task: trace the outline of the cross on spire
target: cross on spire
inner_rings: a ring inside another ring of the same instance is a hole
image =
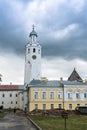
[[[35,25],[33,23],[32,28],[34,32]]]

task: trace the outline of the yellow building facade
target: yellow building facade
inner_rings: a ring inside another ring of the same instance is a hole
[[[36,80],[32,80],[28,87],[28,107],[29,111],[31,111],[35,109],[42,109],[40,110],[53,109],[58,108],[68,110],[74,110],[78,105],[83,106],[87,105],[87,84],[82,82],[72,81],[62,81],[62,83],[59,81],[51,81],[45,80],[47,81]]]

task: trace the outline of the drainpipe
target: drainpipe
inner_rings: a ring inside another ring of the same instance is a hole
[[[63,95],[63,110],[64,108],[64,89],[63,78],[61,76],[60,81],[60,83],[62,87]]]

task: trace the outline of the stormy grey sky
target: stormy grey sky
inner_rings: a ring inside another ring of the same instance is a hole
[[[24,75],[24,62],[25,46],[28,41],[29,43],[29,34],[32,30],[32,24],[36,25],[35,29],[38,35],[38,40],[42,47],[42,76],[45,76],[51,79],[56,79],[62,76],[62,77],[66,78],[69,76],[75,66],[82,79],[83,78],[87,78],[87,0],[0,0],[0,58],[1,56],[0,70],[2,75],[3,83],[13,82],[14,83],[23,83]],[[44,68],[46,71],[43,72]]]

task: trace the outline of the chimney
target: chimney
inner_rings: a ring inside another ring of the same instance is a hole
[[[41,77],[41,81],[43,82],[47,82],[49,80],[45,77]]]
[[[60,83],[63,83],[63,79],[64,78],[60,77]]]
[[[10,82],[10,85],[12,85],[12,82]]]

